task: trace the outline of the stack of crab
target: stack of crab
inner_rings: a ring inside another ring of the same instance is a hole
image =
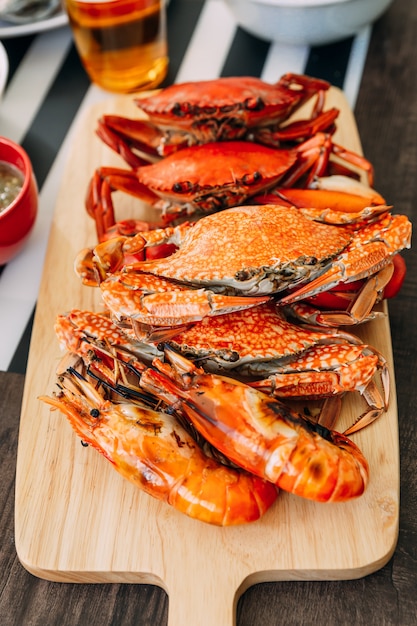
[[[206,522],[225,525],[257,520],[276,498],[278,488],[319,501],[342,501],[361,495],[367,485],[368,465],[360,450],[347,436],[372,422],[386,410],[389,400],[389,378],[385,357],[344,329],[379,317],[374,304],[397,293],[406,270],[399,252],[411,246],[411,226],[406,216],[396,215],[374,189],[371,163],[332,141],[338,109],[324,110],[326,82],[304,76],[286,75],[274,86],[253,78],[232,78],[173,86],[138,102],[148,121],[105,116],[99,123],[98,135],[125,158],[132,170],[102,168],[95,173],[88,192],[87,211],[96,221],[99,244],[79,253],[74,265],[84,284],[100,287],[107,314],[75,310],[58,317],[55,332],[75,361],[59,373],[58,394],[42,399],[66,413],[77,433],[108,457],[122,474],[156,497],[162,498],[186,514]],[[162,212],[159,225],[130,220],[116,223],[111,193],[121,189],[140,197]],[[340,409],[343,395],[360,391],[368,408],[343,435],[331,429]],[[317,421],[292,409],[285,399],[324,400]],[[317,99],[309,119],[285,124],[290,115],[314,95]],[[369,184],[360,183],[350,166],[363,168]]]

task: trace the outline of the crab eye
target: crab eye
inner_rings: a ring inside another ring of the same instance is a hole
[[[210,116],[211,115],[215,115],[217,112],[217,107],[213,106],[206,106],[201,109],[203,114],[206,115]]]
[[[313,256],[309,256],[311,257],[304,257],[303,260],[305,265],[310,265],[314,266],[318,264],[318,258]]]
[[[182,181],[184,182],[176,182],[172,187],[172,191],[179,194],[183,193],[187,193],[191,191],[193,186],[192,186],[191,182],[187,181]]]
[[[258,182],[262,179],[262,175],[259,171],[255,171],[255,172],[251,174],[247,174],[243,176],[242,181],[244,184],[249,186]]]
[[[178,117],[182,117],[184,116],[184,112],[183,108],[180,103],[176,102],[172,107],[171,111],[173,115]]]
[[[235,106],[233,104],[231,105],[225,105],[221,107],[220,108],[220,112],[223,113],[229,113],[234,110]]]
[[[244,102],[246,109],[247,109],[251,111],[260,111],[264,109],[265,108],[265,104],[263,100],[259,97],[255,98],[249,98]]]

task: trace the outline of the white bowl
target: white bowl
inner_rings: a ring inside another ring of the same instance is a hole
[[[0,98],[5,88],[8,76],[9,68],[9,63],[7,54],[5,49],[3,45],[0,40]]]
[[[293,44],[321,45],[337,41],[358,33],[362,28],[376,20],[386,10],[393,0],[225,0],[239,25],[248,32],[264,40]]]

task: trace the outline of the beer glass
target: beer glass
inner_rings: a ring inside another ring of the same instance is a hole
[[[168,65],[168,58],[166,28],[166,11],[165,0],[107,0],[101,1],[79,0],[64,0],[76,47],[82,62],[92,81],[106,90],[125,93],[154,88],[160,84],[166,76]]]

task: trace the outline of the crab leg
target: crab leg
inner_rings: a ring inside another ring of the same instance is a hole
[[[300,179],[300,173],[304,174],[308,170],[308,176],[303,186],[308,187],[311,185],[316,177],[321,177],[325,175],[331,155],[335,155],[347,163],[361,169],[366,173],[369,186],[373,187],[374,175],[373,166],[366,158],[359,154],[348,150],[342,146],[334,143],[330,134],[322,133],[319,132],[299,146],[298,150],[301,166],[294,166],[282,179],[280,183],[281,187],[290,188]],[[305,168],[305,164],[315,164],[311,167]]]
[[[349,433],[354,432],[367,425],[386,411],[389,403],[389,375],[386,360],[374,349],[365,345],[338,344],[334,345],[317,345],[310,348],[298,357],[283,365],[277,364],[273,369],[273,373],[266,379],[249,383],[252,387],[281,398],[292,398],[301,397],[313,399],[342,394],[346,392],[359,391],[367,403],[369,408],[355,423],[355,430],[349,429]],[[383,398],[373,380],[374,375],[377,368],[380,372],[384,397]]]
[[[285,125],[274,131],[267,129],[259,129],[254,135],[254,139],[266,145],[273,145],[278,146],[283,142],[302,140],[319,132],[330,132],[339,114],[339,109],[333,108],[324,112],[320,112],[316,116],[306,120],[298,120]]]
[[[294,318],[299,322],[310,324],[314,326],[328,328],[338,328],[342,326],[351,326],[374,320],[386,316],[382,311],[376,311],[372,309],[378,298],[363,302],[362,313],[355,311],[353,315],[348,309],[343,309],[339,310],[335,309],[328,310],[316,308],[303,301],[293,303],[284,307],[285,313],[290,317]]]
[[[323,294],[318,294],[310,299],[311,304],[303,301],[295,302],[284,307],[286,313],[297,320],[314,326],[333,327],[347,326],[361,324],[384,316],[383,312],[373,310],[374,305],[385,297],[384,291],[394,275],[394,263],[390,263],[381,270],[361,283],[360,287],[355,291],[350,292],[341,290],[339,285],[329,292],[323,292],[325,296],[328,294],[335,297],[335,304],[328,308],[315,308],[314,299],[323,298]]]
[[[96,170],[89,184],[87,192],[85,205],[87,212],[95,221],[98,241],[102,241],[114,236],[112,228],[116,223],[112,198],[112,193],[117,190],[131,195],[151,205],[156,205],[160,198],[146,186],[140,183],[134,171],[126,170],[119,168],[107,167],[103,167]],[[136,232],[149,230],[153,226],[148,223],[143,221],[136,221],[135,228]]]

